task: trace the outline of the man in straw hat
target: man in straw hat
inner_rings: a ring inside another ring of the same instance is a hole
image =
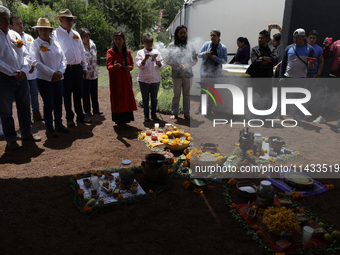
[[[71,97],[73,92],[73,98],[74,108],[77,115],[76,119],[78,123],[91,123],[91,120],[85,117],[81,103],[83,82],[83,78],[86,77],[87,71],[87,65],[85,54],[85,50],[81,39],[79,33],[72,29],[74,19],[78,18],[72,15],[71,11],[68,9],[63,9],[59,11],[59,16],[54,19],[62,24],[54,31],[54,36],[59,43],[65,55],[67,62],[67,67],[64,76],[64,104],[65,106],[67,123],[68,127],[75,127],[74,118],[74,113],[72,110],[72,101]]]
[[[40,141],[41,138],[31,134],[31,122],[30,107],[29,88],[26,76],[29,70],[28,53],[23,43],[19,34],[13,30],[9,30],[10,18],[10,12],[5,6],[0,6],[0,79],[0,115],[2,122],[3,130],[7,143],[7,148],[11,150],[15,150],[19,148],[17,141],[17,134],[15,130],[14,120],[12,114],[13,99],[15,100],[16,104],[19,123],[20,128],[21,138],[24,141]]]
[[[42,120],[42,116],[39,109],[39,101],[38,97],[39,93],[37,83],[36,76],[36,72],[34,71],[34,67],[32,63],[30,63],[31,67],[28,73],[27,72],[27,77],[30,89],[30,97],[33,116],[33,120],[36,121],[40,121]],[[34,40],[32,36],[24,32],[24,27],[20,17],[15,14],[11,13],[10,18],[10,28],[16,32],[21,36],[21,40],[23,41],[24,45],[29,53],[30,53],[30,47]]]

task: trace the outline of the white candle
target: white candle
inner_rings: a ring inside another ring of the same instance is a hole
[[[159,129],[159,123],[155,123],[154,125],[155,131],[158,131]]]
[[[99,186],[98,177],[97,176],[93,176],[92,178],[91,176],[91,181],[94,189],[97,190]]]
[[[304,226],[303,228],[303,232],[302,243],[304,244],[308,244],[313,234],[314,230],[312,227],[308,226]]]

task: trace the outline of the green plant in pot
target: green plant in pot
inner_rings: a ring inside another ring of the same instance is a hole
[[[134,172],[129,168],[123,168],[121,169],[120,169],[119,173],[119,177],[120,183],[125,185],[127,186],[132,184],[134,180]]]

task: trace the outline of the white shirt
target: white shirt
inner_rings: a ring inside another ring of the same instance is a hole
[[[139,71],[137,79],[137,80],[146,83],[150,84],[153,83],[157,83],[161,81],[160,72],[164,67],[162,56],[158,50],[154,49],[150,52],[153,56],[153,54],[158,54],[158,55],[154,61],[152,61],[152,57],[149,57],[146,61],[144,67],[142,64],[143,59],[145,58],[145,54],[149,52],[145,49],[145,48],[138,51],[135,60],[137,67],[138,65]],[[160,67],[156,65],[156,61],[160,61],[161,62],[161,66]]]
[[[55,35],[55,40],[58,41],[62,49],[67,60],[67,65],[72,65],[81,64],[83,68],[83,70],[87,70],[87,65],[85,54],[85,50],[80,36],[79,33],[71,29],[69,33],[64,29],[60,26],[53,32],[54,37]]]
[[[31,35],[28,34],[23,32],[21,35],[21,38],[29,54],[31,55],[30,50],[31,44],[33,43],[34,39]],[[27,77],[28,80],[32,80],[36,79],[36,72],[35,70],[31,73],[28,72]],[[28,60],[30,65],[31,65],[33,61],[32,62],[31,58]],[[30,68],[29,69],[30,71]]]
[[[59,71],[64,74],[66,68],[67,62],[63,52],[59,43],[52,38],[50,38],[50,43],[47,42],[38,37],[31,46],[31,53],[34,65],[37,70],[37,78],[42,80],[51,81],[54,73]],[[43,47],[47,47],[48,51],[43,51]]]
[[[29,66],[28,61],[29,55],[25,47],[17,47],[15,41],[21,38],[19,34],[13,30],[9,30],[6,35],[0,28],[0,45],[1,43],[0,52],[0,72],[1,72],[9,76],[17,76],[16,71],[19,70],[27,74],[29,70]]]

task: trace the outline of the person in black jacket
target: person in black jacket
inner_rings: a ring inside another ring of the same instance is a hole
[[[252,48],[251,55],[251,59],[252,63],[250,67],[248,68],[247,73],[252,77],[272,77],[273,75],[273,63],[277,63],[278,59],[277,53],[272,45],[268,45],[268,43],[270,36],[268,31],[264,30],[259,33],[258,41],[259,45],[255,47]]]

